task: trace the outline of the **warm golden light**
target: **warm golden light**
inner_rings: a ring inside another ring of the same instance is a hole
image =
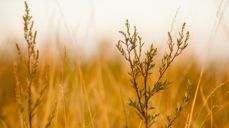
[[[159,127],[168,128],[224,128],[228,127],[229,118],[229,104],[228,100],[229,80],[229,0],[24,0],[0,0],[0,128],[155,128]]]

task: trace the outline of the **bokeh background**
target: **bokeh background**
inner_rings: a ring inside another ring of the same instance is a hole
[[[228,96],[229,86],[228,82],[229,78],[229,10],[229,0],[29,0],[29,5],[31,13],[35,22],[34,29],[38,31],[37,42],[37,47],[40,52],[39,66],[33,88],[34,100],[38,95],[44,84],[49,86],[37,111],[34,120],[35,127],[44,127],[53,111],[56,105],[55,116],[50,127],[55,128],[138,128],[144,126],[136,114],[134,109],[127,105],[130,97],[135,97],[134,91],[131,87],[129,81],[130,77],[128,76],[129,66],[121,56],[115,46],[118,40],[122,38],[118,31],[123,30],[125,21],[127,18],[132,26],[137,26],[139,34],[143,37],[145,44],[144,51],[153,42],[158,49],[158,55],[155,61],[157,65],[153,72],[152,81],[158,76],[158,70],[163,54],[167,49],[167,32],[172,32],[172,36],[176,37],[183,23],[186,22],[186,28],[191,34],[188,47],[185,51],[172,65],[169,69],[164,78],[168,79],[173,83],[168,88],[153,97],[152,104],[156,107],[156,111],[162,113],[159,117],[154,127],[161,127],[166,121],[166,115],[173,115],[177,104],[181,101],[186,89],[187,85],[191,86],[191,100],[180,116],[175,122],[175,126],[179,128],[183,128],[191,114],[193,116],[191,128],[229,128],[229,109]],[[13,65],[18,60],[15,45],[16,42],[21,46],[23,55],[26,59],[26,49],[27,45],[24,39],[23,26],[24,4],[24,0],[0,0],[0,128],[20,128],[20,118],[16,98],[15,89],[16,83]],[[23,81],[26,77],[26,73],[21,68],[19,72],[15,74]],[[193,100],[197,86],[199,87],[195,103]]]

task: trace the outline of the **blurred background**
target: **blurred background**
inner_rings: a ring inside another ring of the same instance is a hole
[[[164,126],[166,119],[166,115],[174,115],[176,106],[181,102],[184,94],[187,89],[187,85],[191,86],[191,100],[180,116],[175,122],[175,126],[179,128],[184,127],[191,114],[193,117],[191,124],[191,128],[229,128],[229,104],[228,100],[229,96],[229,66],[229,0],[29,0],[29,7],[35,23],[33,29],[38,31],[37,42],[37,47],[40,52],[39,64],[38,69],[32,90],[34,101],[37,96],[44,85],[48,86],[46,91],[42,99],[42,103],[37,110],[33,122],[36,127],[44,127],[48,120],[50,115],[54,112],[54,117],[51,128],[61,128],[65,127],[74,128],[140,128],[144,125],[135,113],[135,110],[128,105],[129,98],[136,97],[133,89],[130,85],[128,73],[129,69],[129,65],[116,49],[115,44],[123,37],[117,32],[121,30],[125,31],[124,24],[127,18],[132,26],[136,26],[145,43],[144,51],[153,42],[157,48],[159,52],[155,60],[156,66],[153,71],[150,81],[155,80],[158,76],[158,71],[163,53],[167,51],[168,32],[172,32],[172,35],[175,40],[184,22],[186,22],[186,30],[190,31],[190,35],[189,45],[182,55],[178,57],[168,70],[163,79],[167,79],[172,82],[171,86],[154,96],[152,103],[156,108],[155,111],[162,113],[158,118],[158,124],[153,125],[156,127]],[[25,12],[23,0],[0,0],[0,128],[18,128],[21,120],[20,114],[18,110],[19,106],[16,101],[16,85],[19,80],[22,83],[20,87],[26,87],[27,73],[25,68],[18,68],[16,72],[13,66],[18,59],[15,43],[18,43],[21,48],[23,58],[27,60],[27,45],[24,39],[23,25],[23,21],[22,17]],[[197,93],[196,102],[193,101],[196,87],[200,87]],[[14,79],[18,77],[18,81]],[[192,102],[196,103],[192,106]]]

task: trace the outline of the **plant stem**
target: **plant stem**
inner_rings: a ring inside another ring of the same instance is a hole
[[[32,108],[31,103],[32,105],[32,99],[31,98],[32,94],[31,90],[32,80],[29,80],[28,91],[28,110],[29,124],[29,128],[32,128]]]
[[[28,68],[28,82],[29,80],[28,87],[28,112],[29,124],[29,128],[32,128],[32,90],[31,89],[33,77],[31,73],[31,60],[30,47],[28,47],[28,64],[27,62],[28,66],[27,64]]]
[[[145,97],[145,122],[146,128],[149,128],[149,124],[148,119],[149,121],[148,116],[149,118],[148,113],[148,102],[147,98],[148,100],[147,95],[147,83],[148,73],[146,73],[144,79],[144,83]],[[146,72],[148,70],[148,66],[147,65],[147,69]]]

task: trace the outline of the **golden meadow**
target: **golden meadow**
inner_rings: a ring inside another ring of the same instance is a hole
[[[78,51],[74,52],[69,52],[67,46],[61,45],[63,41],[57,37],[54,44],[50,45],[49,38],[45,43],[45,47],[38,49],[37,46],[38,43],[36,38],[39,33],[32,27],[40,23],[34,22],[31,12],[32,8],[25,2],[25,10],[23,18],[24,41],[22,42],[14,41],[6,42],[14,45],[8,50],[2,50],[0,56],[0,128],[147,128],[151,127],[174,128],[229,128],[228,92],[229,88],[228,82],[229,76],[228,67],[228,63],[222,62],[201,63],[193,56],[191,52],[187,53],[186,49],[192,42],[191,38],[192,32],[189,30],[188,23],[183,25],[179,26],[180,33],[174,34],[168,33],[168,48],[164,52],[152,45],[148,48],[143,48],[144,35],[141,37],[136,28],[128,21],[124,22],[123,30],[120,31],[120,41],[114,42],[101,42],[101,46],[96,53],[86,60],[82,57],[83,55]],[[50,51],[55,48],[55,52]]]

